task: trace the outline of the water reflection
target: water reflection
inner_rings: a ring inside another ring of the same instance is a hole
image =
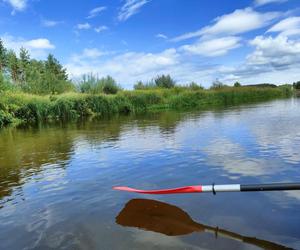
[[[66,163],[72,153],[73,139],[69,132],[64,130],[58,130],[49,129],[41,132],[38,128],[31,128],[24,133],[24,130],[14,129],[6,129],[0,133],[1,142],[0,147],[0,198],[11,195],[13,187],[20,186],[25,182],[24,178],[26,178],[36,174],[43,170],[43,165],[50,165],[54,168],[60,167],[65,168]]]
[[[76,123],[58,124],[28,128],[7,128],[0,131],[0,240],[2,249],[46,249],[51,248],[78,249],[119,249],[120,243],[126,249],[160,248],[181,249],[254,249],[253,245],[245,244],[222,237],[214,238],[216,229],[205,225],[219,225],[223,228],[229,228],[246,235],[257,235],[261,238],[299,249],[300,239],[299,192],[292,192],[218,195],[214,197],[203,195],[191,195],[164,197],[160,198],[186,210],[197,221],[206,222],[202,224],[193,221],[188,215],[180,217],[186,223],[181,232],[194,232],[187,235],[170,237],[165,234],[127,228],[126,230],[115,224],[115,216],[132,194],[117,193],[110,190],[112,186],[125,185],[151,189],[194,184],[267,182],[298,181],[300,177],[299,143],[300,105],[300,99],[295,105],[297,109],[286,100],[277,102],[239,107],[215,111],[195,112],[168,112],[148,114],[136,116],[120,116],[97,120],[81,121]],[[173,225],[172,230],[177,227],[175,218],[171,218]],[[246,241],[246,237],[235,234],[238,239]],[[218,236],[226,231],[218,230]],[[11,235],[18,237],[12,240]],[[170,231],[175,235],[178,231]],[[208,231],[212,233],[196,233]]]
[[[118,116],[100,120],[96,118],[89,121],[80,121],[76,123],[66,124],[47,125],[27,128],[8,128],[0,130],[0,202],[4,197],[12,195],[13,188],[22,186],[30,177],[38,174],[42,171],[47,171],[50,169],[66,168],[71,157],[77,153],[82,153],[90,160],[89,153],[94,150],[101,149],[102,147],[113,148],[117,147],[132,150],[134,146],[138,150],[157,150],[157,141],[153,140],[152,147],[149,139],[145,140],[144,135],[153,134],[157,134],[156,140],[160,140],[160,135],[166,134],[175,133],[175,128],[189,115],[186,113],[168,112],[166,113],[155,113],[147,115],[135,117],[127,116]],[[142,135],[137,138],[131,136],[133,132]]]
[[[234,240],[239,241],[259,247],[263,249],[292,249],[287,247],[268,241],[252,237],[243,236],[243,235],[226,230],[217,227],[213,227],[193,221],[191,217],[184,211],[178,207],[162,202],[156,200],[142,199],[131,199],[121,211],[116,218],[116,223],[126,227],[134,227],[163,234],[169,236],[176,236],[189,234],[194,232],[205,233],[211,233],[215,235],[215,239],[218,240],[218,237],[223,237]]]
[[[228,177],[232,179],[236,179],[239,175],[244,176],[254,176],[252,177],[267,175],[271,172],[275,173],[281,170],[280,166],[277,162],[272,159],[268,159],[262,158],[249,156],[247,151],[251,151],[243,147],[243,145],[237,142],[233,142],[228,138],[218,138],[211,141],[208,145],[203,147],[203,152],[206,153],[208,163],[213,166],[219,166],[223,168],[227,173]]]

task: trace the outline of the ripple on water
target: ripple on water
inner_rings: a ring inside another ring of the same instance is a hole
[[[212,235],[194,233],[186,236],[172,237],[139,229],[124,228],[115,224],[115,218],[129,200],[141,196],[110,190],[113,185],[124,185],[148,189],[163,188],[196,184],[269,182],[276,181],[297,181],[300,176],[300,133],[299,129],[300,119],[299,111],[300,101],[294,101],[291,105],[288,101],[283,100],[264,104],[236,107],[218,111],[187,113],[173,112],[150,114],[135,118],[121,117],[104,120],[65,125],[65,127],[50,126],[33,131],[12,129],[0,133],[0,221],[0,241],[6,249],[45,249],[49,248],[64,249],[118,249],[121,245],[124,249],[157,248],[196,248],[253,249],[251,245],[229,239],[216,238]],[[232,232],[269,241],[296,248],[300,248],[299,192],[241,194],[231,193],[214,195],[208,194],[194,194],[178,196],[146,196],[149,198],[167,202],[185,210],[192,219],[214,227],[218,226]]]

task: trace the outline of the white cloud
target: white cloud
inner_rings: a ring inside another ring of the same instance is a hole
[[[282,20],[270,28],[267,32],[279,32],[282,34],[280,35],[288,36],[293,35],[300,34],[300,17],[289,17],[283,20]]]
[[[99,57],[87,57],[88,53],[84,51],[80,54],[71,56],[66,65],[65,66],[67,69],[70,76],[76,78],[83,74],[92,72],[100,76],[112,75],[124,88],[132,88],[134,83],[139,80],[148,81],[157,75],[162,74],[169,74],[179,83],[185,84],[192,81],[196,81],[204,85],[208,86],[215,78],[216,67],[201,63],[199,63],[199,60],[195,63],[185,57],[174,48],[172,48],[156,53],[132,52],[119,53],[108,51],[104,51],[100,50]]]
[[[76,28],[80,30],[87,30],[91,28],[91,25],[88,23],[83,23],[81,24],[77,24]]]
[[[101,56],[106,54],[106,52],[100,51],[100,50],[96,48],[92,48],[90,49],[86,48],[83,50],[82,57],[85,58],[97,58]]]
[[[73,56],[68,60],[66,67],[71,76],[76,77],[82,74],[91,72],[96,73],[100,76],[111,75],[125,88],[131,88],[137,80],[147,81],[159,74],[170,74],[178,83],[183,84],[193,81],[198,82],[208,87],[214,79],[218,78],[228,84],[232,84],[235,81],[252,84],[257,83],[267,82],[279,84],[293,82],[300,78],[299,68],[300,62],[300,41],[280,35],[276,37],[258,36],[250,41],[249,45],[253,48],[252,52],[245,56],[245,60],[234,64],[223,65],[212,63],[204,57],[210,56],[220,56],[241,45],[241,38],[233,36],[205,39],[200,39],[193,44],[189,44],[179,47],[178,49],[172,48],[156,53],[133,52],[115,53],[93,49],[85,49],[81,54]],[[191,55],[202,55],[203,57],[191,57]]]
[[[295,40],[281,34],[275,37],[269,36],[258,36],[249,42],[250,45],[254,47],[254,50],[246,56],[245,61],[236,66],[230,67],[220,67],[217,73],[222,80],[230,82],[237,80],[254,84],[257,83],[268,82],[278,84],[291,83],[300,78],[299,65],[300,67],[300,40]]]
[[[44,38],[38,38],[40,39],[35,39],[27,41],[23,44],[25,45],[23,46],[35,49],[53,49],[56,47],[52,44],[51,44],[49,40]]]
[[[281,168],[275,162],[269,163],[271,162],[264,159],[255,158],[248,156],[248,153],[242,145],[235,143],[230,140],[226,138],[219,138],[219,139],[212,141],[205,147],[201,150],[207,155],[207,160],[210,165],[215,165],[221,167],[226,171],[229,178],[234,179],[240,176],[258,176],[267,175],[271,171],[275,173],[280,172]]]
[[[284,193],[287,197],[295,199],[299,201],[300,201],[300,192],[296,192],[293,190],[289,190],[291,191],[283,191],[283,195]]]
[[[270,65],[249,65],[246,63],[241,63],[241,64],[226,70],[220,68],[214,71],[213,73],[218,76],[221,81],[227,84],[233,84],[236,80],[244,84],[272,83],[277,84],[282,84],[291,83],[297,81],[300,77],[299,66],[295,65],[292,65],[286,68],[276,70]]]
[[[47,27],[53,27],[58,25],[62,23],[61,21],[49,20],[42,20],[41,22],[42,26]]]
[[[175,49],[168,49],[159,53],[148,53],[128,52],[116,55],[109,58],[94,58],[94,60],[88,57],[85,61],[82,55],[90,53],[83,52],[80,59],[72,57],[67,64],[66,67],[72,76],[76,77],[88,72],[98,73],[101,77],[109,74],[116,78],[121,84],[127,84],[127,87],[131,86],[136,81],[142,78],[142,80],[148,80],[161,72],[166,72],[171,68],[168,68],[179,64],[178,55]],[[106,54],[110,52],[102,52]]]
[[[93,30],[95,30],[95,32],[99,33],[104,31],[109,29],[108,28],[108,27],[104,25],[97,27]]]
[[[102,56],[104,53],[97,49],[98,48],[93,48],[91,49],[84,49],[83,54],[85,57],[94,58]]]
[[[87,19],[89,19],[93,18],[97,16],[102,12],[106,10],[108,8],[105,6],[102,6],[95,8],[90,11],[88,16]]]
[[[208,249],[198,246],[196,246],[192,244],[185,242],[182,238],[178,237],[170,237],[163,234],[149,231],[135,230],[134,230],[132,236],[133,234],[133,240],[138,243],[149,246],[149,248],[154,249],[160,248],[163,249],[186,249],[197,250],[201,250]],[[159,247],[157,247],[157,242],[159,242]]]
[[[288,1],[286,0],[255,0],[255,2],[254,2],[256,6],[260,6],[272,3],[280,3]]]
[[[239,42],[240,42],[241,39],[239,37],[229,36],[228,37],[224,37],[207,40],[202,41],[202,40],[190,45],[185,45],[181,47],[181,50],[185,51],[191,54],[193,54],[211,57],[219,56],[224,55],[230,50],[234,49],[240,46]]]
[[[69,58],[66,65],[69,74],[75,77],[91,72],[96,73],[100,76],[111,75],[123,86],[129,88],[138,80],[149,80],[159,74],[170,74],[180,83],[187,83],[191,81],[199,82],[205,86],[209,86],[214,79],[218,78],[230,84],[237,80],[243,83],[258,83],[265,82],[284,83],[296,80],[300,75],[298,70],[300,62],[299,41],[283,35],[286,30],[295,30],[298,24],[298,17],[284,19],[271,27],[267,32],[276,32],[280,34],[276,37],[258,36],[247,43],[253,51],[245,56],[244,61],[235,62],[230,60],[223,67],[215,61],[209,61],[206,57],[213,57],[225,55],[230,51],[246,44],[241,35],[235,35],[270,25],[274,21],[279,18],[280,13],[276,12],[261,13],[249,8],[245,8],[216,18],[212,24],[203,28],[195,35],[181,36],[179,40],[187,39],[189,37],[200,36],[194,43],[187,43],[177,48],[172,48],[156,53],[135,52],[113,53],[95,49],[85,49],[80,54],[76,54]],[[97,32],[101,32],[107,29],[107,26],[92,27],[89,23],[82,24],[81,28],[93,29]],[[160,33],[155,36],[164,39],[169,39],[166,35]],[[124,6],[135,3],[136,0],[126,1]],[[196,57],[192,55],[201,55]]]
[[[279,12],[270,12],[262,13],[255,11],[251,8],[246,8],[244,9],[239,9],[229,14],[224,15],[219,17],[214,20],[214,24],[204,27],[197,31],[184,34],[174,38],[173,41],[180,41],[196,37],[211,35],[234,35],[244,33],[253,30],[261,28],[267,26],[273,20],[279,16]]]
[[[4,0],[4,2],[6,2],[10,4],[12,6],[13,10],[12,14],[15,14],[16,11],[22,11],[26,9],[27,5],[27,0]]]
[[[258,36],[249,43],[255,47],[255,51],[247,57],[247,63],[251,65],[271,65],[274,69],[279,69],[287,67],[296,63],[300,63],[300,41],[290,40],[286,37],[280,35],[274,38],[270,37]]]
[[[125,2],[123,6],[121,8],[118,14],[118,20],[121,21],[125,21],[132,16],[138,13],[139,11],[142,7],[143,6],[151,0],[124,0]]]
[[[283,114],[284,108],[279,109],[274,111],[273,110],[269,111],[269,116],[267,117],[264,116],[265,111],[261,111],[261,118],[259,122],[252,127],[252,131],[256,138],[256,140],[259,145],[260,150],[265,152],[272,149],[272,154],[277,155],[278,158],[287,163],[296,165],[300,165],[300,153],[299,149],[300,143],[300,133],[297,127],[294,126],[293,122],[284,122],[285,126],[282,126],[283,123],[279,122],[279,123],[274,122],[274,117],[280,117],[283,119],[287,117]],[[295,117],[293,121],[296,121],[297,118]],[[269,118],[273,116],[273,120]],[[299,117],[298,113],[297,117]]]
[[[5,35],[1,37],[4,43],[4,44],[8,49],[12,49],[17,52],[18,51],[19,51],[21,47],[28,49],[30,53],[33,58],[41,58],[48,54],[48,50],[54,49],[55,47],[48,39],[44,38],[40,38],[29,40],[27,40],[23,38],[15,37],[9,35]]]
[[[165,35],[161,33],[157,34],[156,35],[157,38],[167,39],[169,38]]]

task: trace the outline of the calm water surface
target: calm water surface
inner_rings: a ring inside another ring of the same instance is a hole
[[[138,188],[152,189],[201,184],[283,182],[300,180],[300,99],[291,99],[204,112],[170,112],[134,117],[119,117],[106,120],[97,120],[65,125],[54,125],[35,128],[8,128],[0,131],[0,249],[258,249],[262,248],[271,249],[300,248],[300,192],[239,193],[197,194],[161,196],[149,196],[113,191],[111,187],[117,185],[127,185]]]

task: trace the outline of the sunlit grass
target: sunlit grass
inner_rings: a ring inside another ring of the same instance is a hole
[[[120,91],[114,95],[98,94],[96,95],[71,92],[58,95],[39,96],[20,92],[6,92],[0,93],[0,126],[4,126],[10,123],[21,122],[38,122],[52,120],[69,120],[92,115],[97,116],[107,116],[115,114],[142,113],[149,110],[168,109],[200,109],[212,107],[245,103],[269,100],[275,98],[282,98],[291,96],[292,92],[289,88],[280,87],[276,88],[235,87],[229,87],[218,90],[192,90],[188,88],[178,87],[170,89],[160,89],[124,91]]]

